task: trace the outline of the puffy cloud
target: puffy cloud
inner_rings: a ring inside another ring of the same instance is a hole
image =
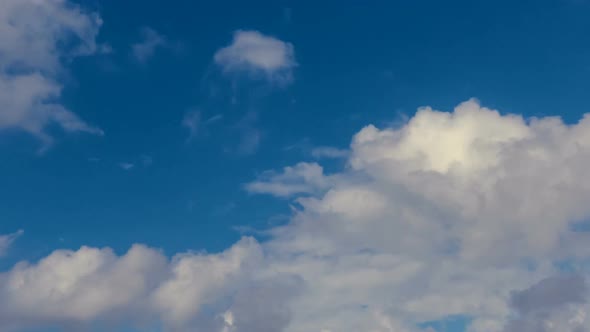
[[[303,282],[299,278],[290,276],[278,276],[273,279],[265,280],[265,282],[254,283],[247,287],[238,290],[231,306],[223,315],[224,321],[224,327],[223,332],[267,332],[284,331],[287,327],[291,320],[291,311],[288,305],[291,299],[297,295],[303,286]],[[251,299],[256,299],[255,303]]]
[[[140,31],[141,37],[141,41],[134,44],[131,47],[132,56],[140,63],[144,64],[153,56],[158,48],[168,46],[169,42],[166,37],[154,30],[148,27],[143,27]]]
[[[286,84],[292,81],[292,72],[296,65],[293,45],[270,36],[265,35],[257,31],[251,31],[239,30],[234,33],[232,43],[228,46],[222,48],[215,53],[214,58],[215,63],[220,66],[225,73],[244,73],[255,76],[261,76],[270,81],[281,84]]]
[[[365,128],[355,136],[352,145],[351,168],[367,174],[376,181],[391,188],[403,188],[405,195],[423,201],[424,206],[442,212],[437,221],[448,223],[438,237],[455,238],[462,247],[462,255],[478,259],[482,256],[519,259],[527,256],[558,255],[565,250],[572,254],[578,239],[570,230],[571,223],[589,215],[590,209],[583,202],[590,198],[590,182],[581,174],[590,160],[590,120],[586,116],[575,125],[566,125],[557,117],[526,120],[517,115],[501,115],[496,111],[481,107],[476,101],[471,100],[458,106],[453,113],[438,112],[428,108],[421,109],[403,128],[379,130],[371,126]],[[564,241],[564,236],[576,241]]]
[[[36,1],[32,0],[5,0],[0,5],[0,129],[15,129],[22,130],[40,139],[46,147],[52,142],[52,138],[44,131],[49,124],[58,124],[65,132],[84,132],[101,135],[101,130],[86,123],[76,115],[59,103],[62,87],[58,80],[64,59],[95,53],[100,50],[95,40],[102,22],[98,15],[85,12],[78,6],[63,0]]]
[[[555,331],[588,332],[586,287],[582,277],[545,278],[559,273],[559,263],[566,260],[576,267],[589,258],[588,232],[578,232],[571,226],[590,217],[590,181],[586,176],[590,158],[590,117],[570,125],[554,117],[527,119],[482,107],[476,100],[469,100],[448,113],[422,107],[404,126],[393,128],[366,127],[353,137],[347,167],[328,175],[318,163],[302,163],[276,171],[267,172],[245,187],[251,192],[287,197],[296,202],[291,221],[268,231],[269,239],[261,244],[247,238],[220,254],[184,254],[169,261],[151,248],[133,247],[148,259],[129,259],[130,253],[120,257],[107,250],[85,248],[77,252],[57,252],[36,264],[19,264],[0,277],[0,323],[11,324],[106,320],[121,317],[134,321],[153,316],[172,332],[188,328],[225,332],[264,331],[307,332],[357,332],[424,331],[423,324],[456,315],[470,318],[470,332]],[[128,287],[125,280],[140,280],[140,286]]]
[[[470,100],[461,104],[452,112],[442,112],[423,107],[402,127],[379,129],[373,126],[364,127],[352,140],[348,167],[339,173],[321,177],[316,183],[330,179],[325,186],[310,197],[295,197],[300,207],[289,224],[272,230],[273,238],[267,245],[280,258],[275,264],[290,272],[302,275],[311,291],[297,300],[292,331],[303,331],[320,326],[328,330],[347,331],[378,329],[370,318],[376,312],[411,327],[420,322],[441,319],[450,315],[474,316],[473,331],[501,331],[504,321],[511,311],[508,301],[512,289],[524,287],[557,271],[553,263],[566,259],[588,258],[588,233],[573,232],[571,225],[590,216],[586,202],[590,197],[590,183],[584,174],[590,159],[590,123],[587,117],[570,126],[555,117],[526,119],[516,115],[503,115]],[[385,267],[374,268],[371,274],[360,273],[369,269],[371,260],[406,262],[388,272]],[[341,280],[351,281],[340,288],[327,287],[340,284]],[[352,328],[357,322],[367,322],[362,327]],[[271,184],[284,183],[278,176]],[[361,253],[364,258],[350,264]]]
[[[230,310],[235,316],[235,326],[245,326],[238,331],[251,331],[246,326],[260,326],[260,331],[269,331],[270,327],[286,325],[289,319],[289,309],[284,304],[300,284],[296,278],[279,276],[266,280],[256,275],[263,263],[261,248],[254,239],[245,238],[220,254],[189,253],[176,255],[169,261],[160,251],[141,245],[134,245],[125,255],[117,256],[112,250],[83,247],[77,251],[58,250],[35,264],[22,262],[0,276],[0,329],[17,331],[33,327],[82,325],[98,321],[114,324],[132,321],[136,324],[163,324],[167,329],[182,330],[198,326],[208,327],[217,326],[220,332],[224,322],[215,318]],[[259,307],[249,306],[253,299],[249,296],[257,296]]]
[[[0,235],[0,257],[5,255],[5,254],[15,240],[19,237],[25,232],[21,230],[20,230],[16,232],[11,234],[4,235]]]

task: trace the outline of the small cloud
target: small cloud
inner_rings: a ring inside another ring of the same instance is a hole
[[[136,165],[132,163],[122,162],[123,163],[119,163],[119,167],[123,168],[122,169],[127,171],[133,169],[135,166]]]
[[[156,31],[147,27],[143,27],[140,32],[142,40],[132,45],[131,50],[132,55],[138,62],[143,64],[147,62],[155,53],[158,48],[165,47],[169,47],[169,42],[166,37],[162,35]]]
[[[18,230],[17,232],[10,234],[4,235],[0,235],[0,257],[5,255],[7,251],[15,240],[21,236],[25,232],[22,230]]]
[[[312,149],[311,154],[314,158],[318,159],[325,158],[331,158],[336,159],[341,158],[345,158],[349,155],[349,151],[345,149],[341,149],[333,147],[325,146],[321,146]]]
[[[217,51],[214,56],[215,63],[221,67],[224,73],[229,74],[237,74],[244,73],[254,77],[262,77],[272,82],[282,85],[292,82],[292,71],[297,65],[295,58],[293,45],[270,36],[265,35],[257,31],[249,31],[239,30],[234,33],[232,44]]]

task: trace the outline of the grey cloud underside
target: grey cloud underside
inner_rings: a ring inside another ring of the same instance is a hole
[[[549,277],[543,280],[527,289],[513,293],[511,297],[511,305],[517,317],[508,322],[503,332],[585,332],[590,331],[590,325],[588,317],[590,307],[587,303],[589,295],[585,278],[579,275]]]

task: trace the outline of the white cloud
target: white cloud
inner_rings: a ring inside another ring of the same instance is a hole
[[[132,320],[146,324],[162,322],[167,329],[186,331],[200,326],[206,330],[215,325],[220,330],[224,322],[216,320],[215,311],[219,314],[231,309],[236,317],[234,323],[237,327],[250,326],[249,315],[253,313],[265,316],[266,312],[256,313],[254,308],[246,306],[244,302],[252,293],[277,305],[271,310],[280,310],[266,317],[282,320],[280,293],[289,293],[289,287],[298,286],[288,279],[259,280],[254,273],[261,267],[261,250],[256,241],[246,238],[224,252],[217,254],[199,254],[193,253],[179,254],[169,261],[160,251],[140,245],[135,245],[123,256],[116,256],[112,250],[83,247],[79,251],[57,250],[36,264],[20,263],[11,270],[0,275],[0,330],[6,331],[47,326],[68,326],[98,321],[114,324]],[[278,297],[269,298],[275,291]]]
[[[16,232],[11,234],[4,235],[0,235],[0,257],[5,255],[8,250],[14,241],[24,233],[22,230],[20,230]]]
[[[563,259],[587,258],[590,254],[584,244],[589,234],[570,231],[572,224],[589,216],[590,183],[584,174],[590,161],[590,122],[586,116],[576,125],[565,125],[557,118],[525,119],[481,107],[476,101],[470,100],[449,113],[423,108],[401,128],[378,129],[369,125],[353,137],[348,167],[341,172],[315,180],[329,184],[311,197],[296,199],[301,207],[288,225],[272,230],[274,237],[267,245],[275,254],[275,269],[302,275],[310,290],[296,301],[292,331],[304,331],[319,327],[332,331],[387,330],[376,326],[372,314],[379,312],[406,326],[459,314],[476,317],[473,331],[500,331],[511,309],[508,300],[513,289],[523,288],[555,272],[554,263]],[[373,261],[398,263],[390,267],[371,265]],[[281,177],[269,178],[268,183],[283,185]]]
[[[234,34],[232,43],[229,46],[222,48],[215,53],[214,58],[215,63],[220,66],[225,73],[245,73],[255,77],[261,76],[270,81],[280,84],[286,84],[292,81],[293,77],[292,72],[297,65],[295,58],[293,45],[270,36],[265,35],[257,31],[250,31],[238,30]]]
[[[143,27],[140,31],[141,37],[141,41],[136,43],[131,46],[131,51],[134,58],[140,63],[145,63],[151,58],[152,58],[158,48],[165,47],[169,46],[169,42],[166,37],[154,30],[148,27]]]
[[[325,177],[323,173],[323,168],[319,165],[315,163],[306,163],[302,162],[292,167],[285,167],[282,173],[278,173],[273,171],[267,171],[260,175],[259,180],[246,184],[245,188],[249,193],[270,194],[280,197],[288,197],[295,194],[310,193],[315,193],[324,188],[326,188],[329,182]]]
[[[36,264],[21,263],[0,276],[0,325],[23,327],[35,325],[125,321],[140,324],[148,316],[163,324],[166,331],[183,331],[188,328],[218,332],[276,331],[293,332],[422,331],[417,324],[458,314],[473,318],[470,332],[555,331],[577,332],[588,331],[588,306],[585,286],[577,279],[545,279],[560,272],[556,264],[567,260],[585,279],[588,273],[581,264],[590,259],[589,234],[572,231],[571,224],[590,217],[590,180],[586,175],[590,159],[590,116],[568,126],[556,118],[525,119],[515,115],[503,115],[470,100],[449,113],[423,108],[402,127],[380,129],[369,125],[352,138],[347,167],[327,176],[319,164],[301,163],[277,172],[268,172],[246,187],[251,191],[292,198],[297,203],[290,223],[268,230],[269,240],[261,243],[246,238],[220,254],[181,254],[169,261],[156,250],[138,245],[120,257],[105,249],[84,248],[76,252],[58,251]]]
[[[52,143],[52,137],[44,131],[49,124],[58,124],[65,132],[85,132],[102,136],[101,130],[86,123],[76,115],[59,103],[62,87],[57,78],[63,70],[62,62],[73,57],[92,54],[100,50],[95,41],[102,22],[98,15],[85,12],[78,6],[63,0],[36,1],[32,0],[4,0],[0,6],[0,130],[15,129],[24,131],[40,139],[46,148]]]

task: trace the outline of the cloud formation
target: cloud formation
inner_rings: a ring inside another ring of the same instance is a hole
[[[46,149],[54,139],[44,130],[51,124],[56,124],[67,132],[85,132],[97,135],[103,135],[101,130],[85,122],[75,114],[59,103],[62,87],[59,78],[65,61],[76,57],[95,53],[102,48],[95,41],[102,22],[97,14],[84,12],[80,7],[65,0],[36,1],[32,0],[5,0],[0,5],[0,130],[13,129],[24,131],[40,139]]]
[[[273,37],[265,35],[257,31],[247,30],[239,30],[234,33],[231,44],[218,50],[214,56],[215,63],[227,74],[246,74],[252,77],[261,77],[276,84],[287,84],[291,82],[293,78],[292,70],[297,66],[294,52],[294,48],[291,43],[285,42]]]
[[[404,126],[393,128],[364,127],[352,139],[346,167],[328,175],[319,163],[303,163],[264,173],[245,188],[251,192],[269,194],[293,200],[293,214],[289,223],[267,230],[268,240],[260,243],[247,237],[220,254],[178,254],[170,260],[153,248],[137,245],[121,257],[107,249],[83,248],[77,251],[57,251],[37,263],[20,263],[0,276],[0,329],[7,330],[37,326],[87,324],[98,321],[113,324],[162,324],[165,331],[184,331],[189,328],[218,332],[278,331],[291,332],[420,332],[424,323],[459,315],[469,318],[468,332],[558,331],[589,332],[587,293],[586,287],[589,233],[576,231],[571,225],[590,216],[590,180],[586,175],[590,159],[590,117],[585,116],[577,124],[565,124],[557,117],[527,119],[483,107],[475,100],[467,100],[448,113],[422,107]],[[564,278],[558,263],[566,261],[580,274]]]
[[[108,248],[101,249],[84,247],[77,251],[58,250],[35,264],[21,263],[0,276],[0,329],[17,331],[29,328],[54,326],[64,328],[100,320],[105,324],[119,324],[133,320],[137,323],[163,323],[168,330],[187,331],[199,326],[205,330],[220,331],[225,323],[219,316],[229,312],[234,318],[232,327],[254,326],[258,323],[250,320],[257,315],[266,315],[282,326],[288,318],[288,311],[282,309],[281,298],[289,298],[289,289],[298,287],[298,281],[287,278],[264,279],[255,273],[261,266],[261,249],[257,242],[249,238],[245,238],[226,251],[218,254],[180,254],[169,260],[159,251],[142,245],[135,245],[125,255],[117,256]],[[268,301],[269,311],[256,312],[256,307],[249,307],[245,302],[251,294]],[[154,317],[152,322],[144,317]]]

